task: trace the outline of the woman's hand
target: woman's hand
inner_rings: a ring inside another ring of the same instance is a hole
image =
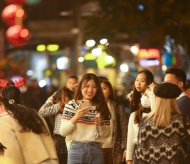
[[[153,90],[156,85],[153,83],[152,82],[149,86],[150,90],[153,91]]]
[[[134,162],[132,160],[128,160],[127,163],[128,164],[132,164]]]
[[[76,124],[78,119],[83,116],[89,112],[89,108],[90,107],[81,109],[79,104],[79,107],[76,113],[72,119],[71,118],[71,122],[75,125]]]
[[[101,116],[100,117],[100,113],[96,112],[96,115],[94,119],[96,125],[97,124],[101,126],[105,125],[104,124],[104,123]]]
[[[122,160],[123,163],[126,159],[126,149],[123,153]]]
[[[77,118],[79,118],[83,116],[89,112],[89,108],[90,107],[81,109],[80,106],[79,107],[75,115],[76,115]]]

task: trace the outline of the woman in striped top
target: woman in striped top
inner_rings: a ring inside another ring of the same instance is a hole
[[[98,78],[95,74],[89,73],[85,73],[82,78],[78,85],[78,87],[75,93],[74,99],[70,101],[66,104],[64,108],[62,121],[60,131],[61,135],[66,136],[66,140],[71,142],[68,145],[68,164],[88,163],[95,164],[103,164],[103,156],[101,148],[101,144],[105,141],[109,134],[110,116],[109,110],[106,102],[104,98],[100,83]],[[82,108],[81,104],[82,100],[89,100],[89,107]],[[92,110],[92,105],[94,110],[95,107],[97,111]]]

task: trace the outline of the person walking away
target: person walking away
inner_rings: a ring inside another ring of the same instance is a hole
[[[154,91],[155,96],[154,103],[153,107],[151,111],[147,116],[143,118],[139,126],[138,142],[135,151],[135,157],[134,164],[145,164],[149,163],[154,164],[177,164],[177,148],[182,138],[185,134],[184,128],[183,117],[178,107],[176,102],[176,98],[181,94],[181,90],[177,85],[170,83],[162,83],[155,86]],[[187,116],[186,121],[189,126],[190,124],[190,120]]]
[[[17,87],[19,86],[18,83],[15,83],[16,86],[11,85],[7,87],[6,82],[0,84],[3,88],[1,91],[0,101],[0,105],[4,111],[0,116],[0,143],[5,147],[4,152],[1,156],[1,160],[3,157],[4,163],[10,162],[8,164],[58,164],[58,161],[54,143],[49,131],[48,127],[45,121],[34,109],[27,106],[21,104],[21,95],[20,91]]]

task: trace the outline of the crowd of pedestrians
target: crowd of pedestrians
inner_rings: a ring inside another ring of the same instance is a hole
[[[41,89],[38,85],[36,80],[32,80],[32,85],[27,86],[25,80],[21,79],[17,81],[7,81],[0,78],[0,163],[7,164],[121,164],[125,163],[130,164],[177,164],[177,148],[181,140],[185,134],[184,129],[184,116],[186,119],[187,128],[190,124],[190,98],[188,94],[188,84],[185,71],[178,68],[169,68],[166,72],[162,83],[156,84],[154,80],[154,74],[150,71],[146,69],[139,71],[135,77],[132,91],[126,95],[125,102],[121,101],[117,96],[111,83],[106,77],[98,76],[92,73],[85,73],[79,81],[78,77],[73,75],[68,78],[65,85],[48,93],[45,88]],[[126,105],[130,109],[130,113],[126,113],[125,109]]]

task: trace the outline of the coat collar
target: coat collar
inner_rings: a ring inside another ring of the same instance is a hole
[[[0,117],[2,117],[6,115],[8,115],[10,114],[6,111],[4,111],[4,112],[0,114]]]

